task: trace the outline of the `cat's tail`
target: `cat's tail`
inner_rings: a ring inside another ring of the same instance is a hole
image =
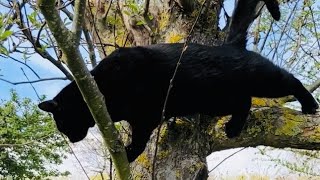
[[[226,41],[225,44],[232,44],[242,48],[246,48],[247,36],[247,32],[250,26],[255,19],[256,18],[260,15],[261,11],[265,4],[272,17],[276,20],[279,20],[281,15],[280,12],[279,8],[279,4],[277,0],[238,0],[234,11],[231,19],[228,23],[227,27],[225,30],[227,33]]]

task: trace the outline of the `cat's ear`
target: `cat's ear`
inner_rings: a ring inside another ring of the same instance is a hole
[[[38,104],[38,107],[42,110],[48,112],[53,112],[56,108],[57,110],[58,104],[55,100],[47,100],[49,101],[40,102],[42,103]]]

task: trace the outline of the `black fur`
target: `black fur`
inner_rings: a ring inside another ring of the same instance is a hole
[[[294,95],[301,104],[303,113],[314,113],[319,106],[312,96],[294,76],[283,69],[276,66],[270,61],[256,53],[228,45],[212,47],[195,44],[190,44],[183,57],[172,88],[166,110],[166,117],[183,116],[199,113],[215,116],[232,115],[232,119],[226,124],[226,134],[231,138],[239,135],[248,115],[251,105],[251,97],[260,97],[275,98],[290,95]],[[127,120],[133,128],[132,142],[127,148],[127,154],[130,162],[134,161],[143,151],[152,131],[159,125],[163,106],[169,83],[184,44],[159,44],[143,47],[121,48],[113,52],[109,57],[105,59],[91,72],[104,96],[107,107],[113,121]],[[81,141],[86,135],[88,129],[94,125],[94,121],[75,83],[73,81],[61,91],[53,100],[41,103],[39,107],[46,111],[52,112],[58,128],[63,133],[73,142]]]

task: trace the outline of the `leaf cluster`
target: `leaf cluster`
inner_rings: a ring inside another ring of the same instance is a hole
[[[60,135],[56,133],[52,118],[47,114],[40,111],[35,104],[33,104],[31,100],[27,98],[20,99],[16,93],[12,91],[10,100],[1,102],[0,107],[0,179],[10,177],[14,179],[23,179],[27,178],[32,179],[42,179],[43,177],[64,175],[69,174],[66,172],[62,173],[53,168],[49,167],[49,164],[61,164],[66,152],[66,144],[64,140]]]

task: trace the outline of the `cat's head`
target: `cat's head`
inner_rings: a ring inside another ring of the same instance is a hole
[[[74,82],[63,89],[54,99],[42,102],[38,106],[41,110],[52,113],[57,126],[58,130],[67,136],[71,142],[76,142],[80,141],[86,137],[89,128],[94,126],[95,122],[92,116],[77,87]]]

